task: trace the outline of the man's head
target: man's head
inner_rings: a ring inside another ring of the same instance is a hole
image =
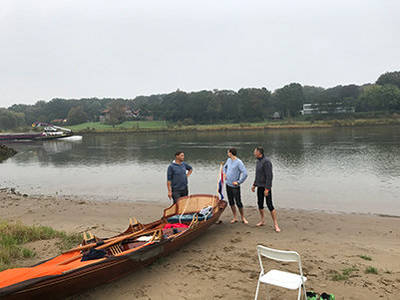
[[[184,160],[184,152],[182,151],[177,151],[175,154],[175,161],[179,162],[183,162]]]
[[[234,156],[236,157],[237,156],[237,152],[236,148],[229,148],[227,152],[228,157],[232,158]]]
[[[262,146],[257,146],[254,150],[254,155],[256,158],[260,158],[264,156],[264,150]]]

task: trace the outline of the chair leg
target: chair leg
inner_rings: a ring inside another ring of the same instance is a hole
[[[307,300],[306,291],[306,289],[305,284],[301,287],[303,287],[304,295],[304,299]]]
[[[256,290],[255,299],[256,300],[258,299],[258,295],[259,291],[260,281],[258,281]]]

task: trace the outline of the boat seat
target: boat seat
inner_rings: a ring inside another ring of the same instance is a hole
[[[122,245],[123,249],[123,251],[124,251],[135,248],[139,247],[145,244],[147,242],[138,242],[134,241],[136,242],[127,243]]]
[[[194,215],[197,215],[194,213],[190,213],[192,214],[176,215],[172,216],[167,219],[168,223],[190,223],[193,219]],[[198,221],[201,221],[210,219],[212,217],[212,213],[206,216],[198,214]]]

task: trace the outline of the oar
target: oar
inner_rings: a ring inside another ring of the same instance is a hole
[[[62,252],[62,254],[70,253],[71,252],[85,250],[94,247],[99,246],[112,241],[118,238],[123,237],[121,236],[111,238],[107,239],[95,243],[91,243],[73,248],[66,251]],[[140,233],[144,231],[146,229],[144,229],[140,230],[133,233]],[[128,235],[123,235],[126,236]]]
[[[111,238],[110,238],[99,242],[87,244],[85,245],[76,247],[63,252],[61,253],[64,254],[69,253],[71,252],[85,250],[94,247],[99,246],[112,241],[118,238],[122,237],[123,236],[119,236]],[[134,234],[142,232],[147,228],[144,228],[133,233],[136,233]],[[135,218],[135,224],[132,225],[136,225],[139,224]],[[94,238],[93,234],[92,237],[93,238]],[[125,234],[124,236],[126,236]],[[130,220],[131,222],[131,219]]]
[[[110,241],[95,248],[93,249],[98,250],[100,250],[106,248],[126,239],[132,238],[137,236],[142,235],[148,234],[156,231],[160,229],[161,228],[157,228],[157,229],[148,230],[147,232],[140,232],[144,230],[144,229],[140,231],[127,235],[121,236],[122,237],[117,237]],[[64,261],[58,264],[60,265],[64,265],[76,260],[82,257],[84,255],[80,254],[76,256],[75,256]],[[87,249],[91,248],[97,245],[98,244],[94,243],[90,247],[84,248]],[[84,246],[88,246],[90,245],[86,245]]]

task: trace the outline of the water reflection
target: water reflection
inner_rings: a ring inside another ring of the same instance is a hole
[[[273,162],[275,174],[274,189],[279,190],[275,193],[280,206],[358,211],[360,206],[366,206],[365,211],[382,211],[382,202],[389,206],[387,210],[392,211],[394,206],[400,214],[397,196],[400,192],[400,132],[398,127],[378,127],[376,128],[347,128],[339,129],[252,131],[230,132],[203,132],[159,134],[113,135],[86,135],[80,143],[74,143],[67,141],[55,141],[40,143],[29,143],[14,145],[20,153],[0,166],[3,183],[14,184],[40,192],[67,190],[72,194],[81,194],[123,199],[134,198],[144,200],[158,199],[165,193],[165,170],[176,150],[185,151],[187,160],[194,166],[195,171],[191,180],[192,192],[215,192],[216,171],[220,162],[226,158],[226,149],[233,146],[238,149],[239,157],[243,160],[250,172],[250,176],[244,187],[245,191],[243,196],[248,203],[252,203],[254,195],[247,191],[253,177],[254,165],[253,150],[255,146],[262,145]],[[25,173],[29,169],[33,173],[40,174],[42,181],[37,180]],[[52,185],[52,190],[42,185],[45,180]]]

